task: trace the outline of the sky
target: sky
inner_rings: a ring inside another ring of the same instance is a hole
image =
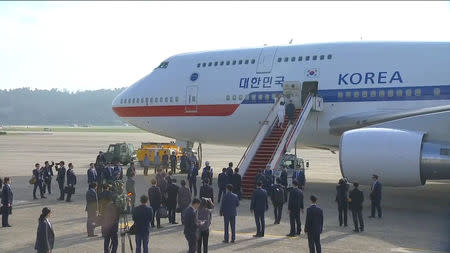
[[[292,39],[294,44],[347,41],[450,41],[450,1],[424,2],[358,1],[276,2],[237,1],[161,2],[150,1],[122,2],[87,2],[82,1],[50,2],[1,2],[0,4],[0,89],[26,87],[42,89],[58,88],[73,91],[127,87],[148,74],[161,62],[172,55],[186,52],[286,44]]]

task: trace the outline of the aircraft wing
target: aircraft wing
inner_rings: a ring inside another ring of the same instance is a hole
[[[442,106],[430,107],[406,111],[405,110],[393,111],[383,111],[367,112],[348,115],[338,117],[330,121],[330,133],[339,136],[344,132],[353,129],[365,127],[394,120],[415,116],[428,114],[440,112],[450,111],[450,105],[446,105]]]

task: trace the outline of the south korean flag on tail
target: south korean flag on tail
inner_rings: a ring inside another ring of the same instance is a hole
[[[319,69],[315,68],[308,68],[310,69],[306,69],[305,72],[305,76],[308,78],[315,78],[319,76]]]

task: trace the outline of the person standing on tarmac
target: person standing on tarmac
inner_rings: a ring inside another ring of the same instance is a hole
[[[171,170],[173,174],[176,174],[177,157],[175,154],[174,150],[170,156],[170,164]]]
[[[368,218],[375,218],[375,211],[379,212],[378,213],[378,218],[382,217],[381,203],[382,193],[382,186],[380,182],[378,180],[378,175],[373,175],[372,178],[374,182],[371,187],[370,200],[371,198],[371,214]]]
[[[323,212],[321,208],[317,204],[317,199],[313,194],[310,198],[312,204],[307,210],[304,232],[308,235],[308,241],[310,253],[321,253],[321,248],[320,235],[323,229]]]
[[[301,234],[301,225],[300,212],[303,213],[304,205],[303,197],[303,193],[300,188],[299,190],[299,185],[297,181],[295,179],[293,182],[293,187],[290,192],[289,195],[288,208],[290,220],[290,233],[286,236],[293,237],[294,237]]]
[[[57,199],[59,200],[64,200],[65,198],[64,186],[65,182],[66,173],[66,169],[64,166],[64,161],[62,161],[58,164],[56,164],[56,171],[58,172],[56,180],[58,183],[58,184],[60,191],[60,198]],[[58,167],[59,165],[59,169]]]
[[[127,170],[126,174],[127,178],[126,185],[126,191],[127,193],[131,193],[131,209],[133,209],[135,205],[136,193],[135,187],[136,173],[134,162],[130,162],[130,166]]]
[[[164,151],[164,153],[162,157],[162,166],[164,171],[165,169],[165,173],[168,173],[169,161],[169,154],[168,156],[167,151]]]
[[[73,170],[73,164],[71,163],[70,162],[68,166],[69,168],[67,171],[67,195],[66,202],[70,202],[72,201],[71,198],[72,194],[74,194],[75,190],[75,186],[77,182],[77,179],[75,174]]]
[[[155,175],[160,167],[161,161],[160,155],[159,157],[159,152],[157,151],[155,151],[154,162],[155,169],[154,170]]]
[[[340,226],[345,225],[343,226],[347,227],[347,221],[348,217],[347,213],[348,205],[348,189],[349,187],[347,183],[344,179],[340,179],[338,185],[336,188],[337,193],[336,195],[336,199],[335,199],[338,205],[339,223]]]
[[[87,223],[87,231],[88,237],[95,237],[94,233],[96,222],[97,224],[98,205],[97,186],[96,182],[92,182],[89,184],[89,188],[86,194],[86,201]]]
[[[37,163],[36,162],[35,167],[32,172],[34,180],[33,197],[34,200],[37,199],[36,195],[36,191],[38,187],[39,189],[41,198],[47,198],[44,196],[43,189],[43,172],[41,168],[39,163]]]
[[[178,201],[177,199],[179,210],[180,208],[181,213],[190,205],[191,201],[191,193],[189,189],[186,185],[186,181],[185,180],[181,180],[181,187],[179,188],[178,195]]]
[[[189,165],[187,177],[189,185],[190,192],[194,194],[194,197],[198,196],[197,195],[197,185],[198,167],[196,166],[192,166],[192,167]]]
[[[265,213],[268,209],[269,208],[267,199],[268,197],[266,190],[262,189],[263,184],[262,182],[258,182],[257,184],[257,188],[253,193],[250,206],[250,209],[254,216],[256,224],[257,232],[253,237],[264,237],[265,229]]]
[[[90,184],[94,182],[97,182],[97,171],[95,170],[94,163],[90,163],[90,166],[88,170],[87,171],[87,180],[88,184]]]
[[[148,174],[148,170],[150,166],[150,161],[148,156],[146,152],[143,159],[143,163],[144,171],[143,173],[146,177]]]
[[[148,203],[148,198],[146,195],[142,195],[140,198],[141,205],[137,207],[133,210],[132,218],[136,225],[136,232],[135,236],[136,246],[136,253],[141,253],[141,244],[144,252],[145,253],[149,252],[148,248],[150,228],[150,224],[153,218],[154,214],[153,209],[147,205]]]
[[[155,227],[154,221],[156,216],[157,224],[157,228],[163,228],[160,224],[160,219],[159,210],[161,206],[162,202],[162,197],[160,188],[157,186],[157,182],[156,179],[152,179],[151,182],[152,186],[149,188],[148,193],[150,204],[153,210],[155,215],[154,215],[152,220],[151,223],[152,228]]]
[[[227,170],[227,168],[223,168],[222,173],[221,172],[218,176],[218,185],[219,189],[218,198],[218,203],[220,203],[221,198],[222,194],[225,194],[226,190],[226,186],[230,183],[226,174]]]
[[[231,183],[233,187],[233,188],[232,192],[238,196],[239,200],[241,200],[242,193],[241,190],[241,176],[239,173],[239,168],[235,168],[234,171],[234,173],[232,177]]]
[[[203,184],[207,178],[210,186],[211,184],[212,186],[213,173],[213,169],[210,165],[209,161],[206,161],[205,163],[205,167],[203,169],[201,177]]]
[[[111,199],[107,199],[107,202],[105,210],[105,215],[102,224],[102,234],[104,238],[104,253],[117,253],[118,245],[118,232],[120,213],[119,209],[114,203]]]
[[[53,170],[54,162],[50,165],[48,161],[45,161],[43,170],[44,186],[44,194],[46,191],[46,186],[48,190],[48,194],[51,194],[51,184],[53,175]]]
[[[285,165],[283,165],[282,168],[281,174],[279,178],[280,179],[280,183],[283,187],[284,185],[284,202],[288,201],[287,200],[288,192],[288,177],[287,170]]]
[[[358,189],[359,185],[357,182],[353,182],[354,189],[350,191],[349,197],[348,202],[349,200],[349,209],[351,210],[352,214],[353,221],[355,229],[352,231],[357,232],[364,231],[364,223],[363,219],[362,212],[364,197],[363,192]],[[359,220],[359,225],[358,223]]]
[[[282,185],[281,184],[281,180],[282,179],[278,178],[276,179],[276,183],[273,187],[273,190],[271,198],[274,210],[274,217],[275,219],[274,224],[280,224],[282,214],[283,206],[285,202],[285,194],[286,188]]]
[[[167,199],[167,203],[166,203],[168,211],[168,215],[169,223],[172,224],[178,224],[176,221],[176,214],[177,200],[177,196],[179,191],[179,187],[176,184],[176,179],[171,179],[171,180],[168,185],[167,190],[167,195],[168,195]]]

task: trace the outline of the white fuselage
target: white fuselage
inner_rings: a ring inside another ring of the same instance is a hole
[[[398,42],[357,42],[283,46],[193,53],[172,56],[151,73],[128,88],[114,99],[113,108],[117,115],[129,123],[147,131],[180,140],[238,146],[245,146],[249,144],[274,102],[274,97],[282,92],[283,81],[318,81],[319,96],[323,97],[324,111],[311,113],[299,138],[299,143],[303,146],[337,148],[341,135],[330,133],[330,121],[341,116],[369,113],[398,112],[450,104],[450,43]],[[428,120],[418,120],[413,124],[403,121],[390,121],[387,125],[406,129],[426,131],[430,139],[449,142],[448,123],[449,113],[442,113]]]

